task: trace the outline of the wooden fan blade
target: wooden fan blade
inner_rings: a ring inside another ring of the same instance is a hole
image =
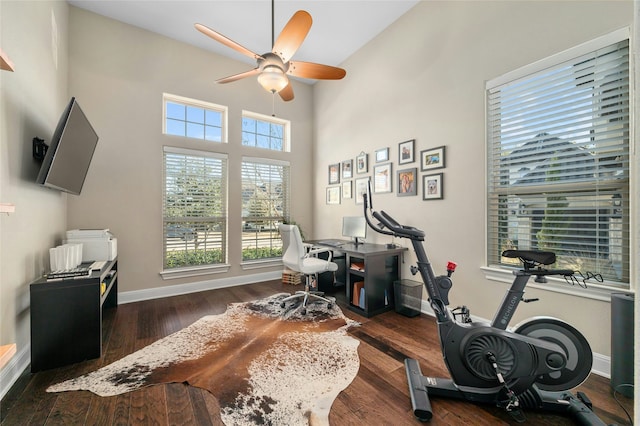
[[[310,14],[303,10],[298,10],[291,18],[285,26],[275,42],[273,47],[272,52],[280,56],[285,63],[290,60],[298,49],[306,37],[312,25],[312,19]]]
[[[227,46],[241,53],[254,59],[262,58],[262,56],[255,53],[250,50],[219,33],[201,24],[195,23],[195,28],[202,33]]]
[[[242,73],[236,74],[217,80],[216,79],[216,83],[222,84],[231,82],[236,81],[240,79],[252,76],[260,73],[260,68],[256,68]]]
[[[342,79],[346,74],[346,70],[340,68],[316,63],[297,61],[290,61],[287,74],[298,77],[312,79],[335,80]]]
[[[278,93],[283,101],[290,101],[294,99],[294,94],[291,82],[289,82],[287,86]]]

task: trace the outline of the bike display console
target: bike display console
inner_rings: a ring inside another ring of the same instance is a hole
[[[90,275],[65,279],[49,279],[43,277],[30,284],[31,350],[31,372],[55,368],[102,356],[102,319],[103,309],[117,307],[117,283],[118,279],[117,268],[117,258],[111,261],[107,261],[100,271],[93,271]]]

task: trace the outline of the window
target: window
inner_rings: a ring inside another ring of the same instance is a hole
[[[266,149],[276,151],[280,151],[289,152],[288,134],[289,132],[289,122],[284,120],[280,120],[273,117],[264,116],[259,114],[251,113],[244,111],[242,119],[242,145],[246,146]]]
[[[280,257],[282,253],[282,241],[279,234],[278,225],[289,218],[289,190],[290,168],[288,163],[274,160],[250,158],[243,158],[242,165],[242,254],[243,261]]]
[[[226,142],[226,136],[227,108],[222,106],[168,94],[163,94],[164,116],[164,128],[163,130],[165,134],[201,139],[214,142]]]
[[[164,147],[164,193],[163,202],[164,254],[164,270],[168,269],[221,264],[226,263],[227,231],[227,159],[225,155],[176,148]]]
[[[557,267],[600,274],[607,288],[629,288],[630,256],[629,124],[630,120],[629,89],[629,50],[628,29],[580,46],[487,83],[488,221],[488,265],[514,265],[513,260],[501,256],[502,251],[508,249],[533,249],[553,251],[557,256]],[[588,281],[596,286],[600,282]]]

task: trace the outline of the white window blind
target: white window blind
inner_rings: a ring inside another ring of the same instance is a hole
[[[164,269],[177,268],[225,263],[227,255],[227,155],[176,148],[164,147],[164,190],[163,203]]]
[[[244,157],[242,163],[242,246],[243,260],[251,260],[280,257],[282,253],[282,243],[278,229],[278,225],[289,219],[290,181],[290,168],[287,162],[273,160]]]
[[[605,43],[600,40],[563,53],[561,61],[554,57],[518,71],[516,78],[501,78],[487,84],[488,220],[488,265],[513,265],[514,259],[503,258],[500,253],[507,249],[555,251],[558,259],[556,266],[591,273],[604,281],[603,285],[618,288],[628,288],[630,267],[629,196],[630,155],[629,54],[628,32],[622,31]],[[599,286],[598,279],[588,282]]]

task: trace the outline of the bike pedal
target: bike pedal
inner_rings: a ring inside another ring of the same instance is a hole
[[[506,410],[509,414],[515,421],[519,423],[523,423],[527,420],[525,415],[523,411],[519,409],[515,409],[511,410]]]

